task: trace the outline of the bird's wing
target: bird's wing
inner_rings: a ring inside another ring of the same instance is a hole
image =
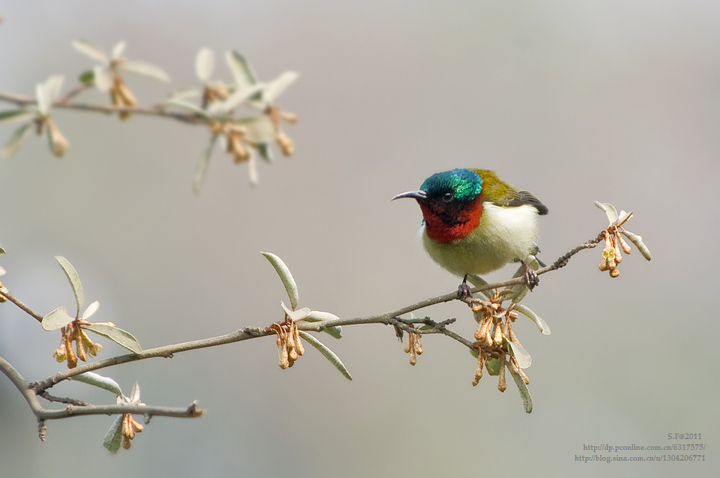
[[[515,207],[527,204],[535,207],[538,211],[539,215],[544,215],[548,213],[548,208],[543,204],[531,192],[519,190],[511,192],[512,198],[507,204],[508,207]]]

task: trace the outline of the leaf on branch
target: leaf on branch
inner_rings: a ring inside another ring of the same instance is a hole
[[[328,321],[333,320],[339,320],[339,317],[334,314],[328,312],[316,311],[311,311],[310,313],[304,320],[308,322]],[[343,328],[340,326],[331,326],[323,328],[323,332],[328,334],[337,339],[341,339],[342,337],[341,333]]]
[[[532,358],[528,351],[523,347],[519,344],[508,340],[507,342],[518,364],[521,369],[525,369],[531,366],[532,362]]]
[[[113,85],[113,79],[112,74],[110,70],[102,66],[97,65],[93,69],[93,80],[95,85],[98,90],[104,93],[109,92]]]
[[[608,220],[610,224],[615,223],[618,219],[618,214],[616,208],[612,204],[608,203],[603,203],[596,201],[593,203],[600,209],[605,212]]]
[[[84,301],[83,289],[77,272],[70,262],[62,256],[54,256],[62,268],[71,284],[76,300],[78,315],[82,308]]]
[[[226,62],[234,77],[237,88],[241,90],[244,90],[258,83],[256,76],[246,59],[239,53],[235,51],[226,51],[225,56]]]
[[[98,387],[107,390],[119,397],[123,396],[122,390],[117,382],[112,379],[93,372],[87,372],[70,377],[72,378],[70,379]]]
[[[123,70],[158,80],[164,82],[169,82],[170,80],[169,75],[159,67],[153,64],[147,62],[132,60],[127,60],[118,67]]]
[[[352,377],[349,372],[340,359],[333,351],[323,344],[320,341],[310,334],[303,331],[298,331],[299,335],[314,347],[338,369],[347,379],[352,380]]]
[[[260,252],[271,264],[275,269],[284,285],[289,297],[292,309],[296,310],[299,300],[299,295],[296,283],[289,269],[283,261],[275,254],[267,252]]]
[[[263,144],[258,144],[257,149],[259,154],[261,158],[268,162],[272,162],[273,160],[272,154],[269,143],[261,143]]]
[[[635,245],[646,260],[650,261],[652,257],[650,251],[644,243],[641,236],[633,233],[624,229],[620,232],[624,235]]]
[[[209,114],[198,106],[190,102],[186,101],[179,96],[173,96],[164,101],[165,105],[177,107],[200,116],[206,119],[211,120],[212,118]]]
[[[263,92],[262,97],[263,101],[272,104],[290,85],[296,81],[299,76],[298,72],[288,71],[278,76],[275,80],[267,84]]]
[[[43,329],[47,331],[53,331],[65,326],[76,319],[75,317],[71,316],[63,306],[60,306],[55,309],[43,317],[41,324]]]
[[[7,159],[11,157],[19,148],[23,142],[30,132],[33,125],[33,123],[28,123],[23,125],[22,125],[13,133],[5,144],[0,154],[3,159]]]
[[[72,42],[72,46],[78,51],[82,53],[92,59],[99,61],[105,65],[109,64],[109,59],[106,53],[99,47],[85,40],[76,40]]]
[[[550,335],[551,333],[550,329],[547,323],[529,308],[524,305],[520,304],[514,304],[513,309],[521,313],[531,319],[536,325],[540,331],[544,335]]]
[[[119,59],[123,53],[125,49],[126,45],[126,41],[119,41],[113,48],[112,52],[111,53],[111,58],[114,59]]]
[[[114,421],[110,428],[106,434],[103,442],[103,446],[111,453],[115,455],[120,448],[122,440],[122,426],[124,415],[119,415]]]
[[[526,413],[532,413],[532,398],[529,390],[522,377],[518,374],[509,369],[510,372],[519,390],[521,397],[523,401],[524,408]]]
[[[214,114],[223,113],[227,113],[246,101],[259,92],[265,87],[263,84],[256,84],[244,89],[238,89],[223,101],[218,101],[211,104],[209,108],[210,113]]]
[[[42,115],[47,115],[53,102],[59,94],[61,89],[64,77],[61,75],[55,75],[50,77],[43,83],[36,84],[36,97],[38,109]]]
[[[22,122],[29,120],[36,115],[34,113],[25,109],[19,109],[15,110],[0,111],[0,123]]]
[[[197,53],[195,64],[195,71],[198,78],[201,82],[205,83],[209,82],[214,69],[215,57],[213,51],[208,48],[203,48]]]
[[[193,190],[195,194],[199,195],[201,191],[205,176],[206,176],[207,169],[214,146],[216,143],[219,135],[217,134],[212,135],[208,144],[204,150],[200,159],[197,165],[193,183]]]
[[[287,308],[283,302],[281,302],[281,307],[289,318],[295,322],[303,320],[311,313],[310,309],[306,307],[296,310],[291,310]]]
[[[142,349],[137,339],[130,333],[120,328],[105,324],[99,323],[94,323],[83,327],[84,329],[103,336],[115,342],[121,346],[136,354],[142,353]]]

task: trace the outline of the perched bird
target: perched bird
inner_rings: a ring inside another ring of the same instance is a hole
[[[413,198],[418,202],[424,218],[421,231],[424,247],[433,260],[450,272],[464,278],[458,293],[466,296],[470,293],[466,281],[468,274],[485,274],[498,269],[510,262],[522,262],[525,266],[525,279],[530,290],[539,282],[535,271],[527,265],[527,258],[539,251],[535,241],[538,234],[538,215],[546,215],[549,209],[532,194],[519,189],[499,179],[494,171],[475,169],[455,169],[435,174],[426,179],[419,190],[399,194],[392,199]]]

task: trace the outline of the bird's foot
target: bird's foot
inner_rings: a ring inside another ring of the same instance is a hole
[[[523,261],[522,264],[525,266],[524,277],[526,284],[531,292],[539,283],[539,278],[537,274],[533,268],[528,265]]]
[[[465,300],[472,297],[472,295],[470,287],[467,283],[467,275],[465,275],[463,281],[458,287],[457,295],[458,299]]]

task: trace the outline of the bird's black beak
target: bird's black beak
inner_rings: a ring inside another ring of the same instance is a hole
[[[427,195],[426,191],[421,190],[417,190],[415,191],[410,191],[399,194],[393,197],[392,200],[403,198],[425,199],[427,199]]]

